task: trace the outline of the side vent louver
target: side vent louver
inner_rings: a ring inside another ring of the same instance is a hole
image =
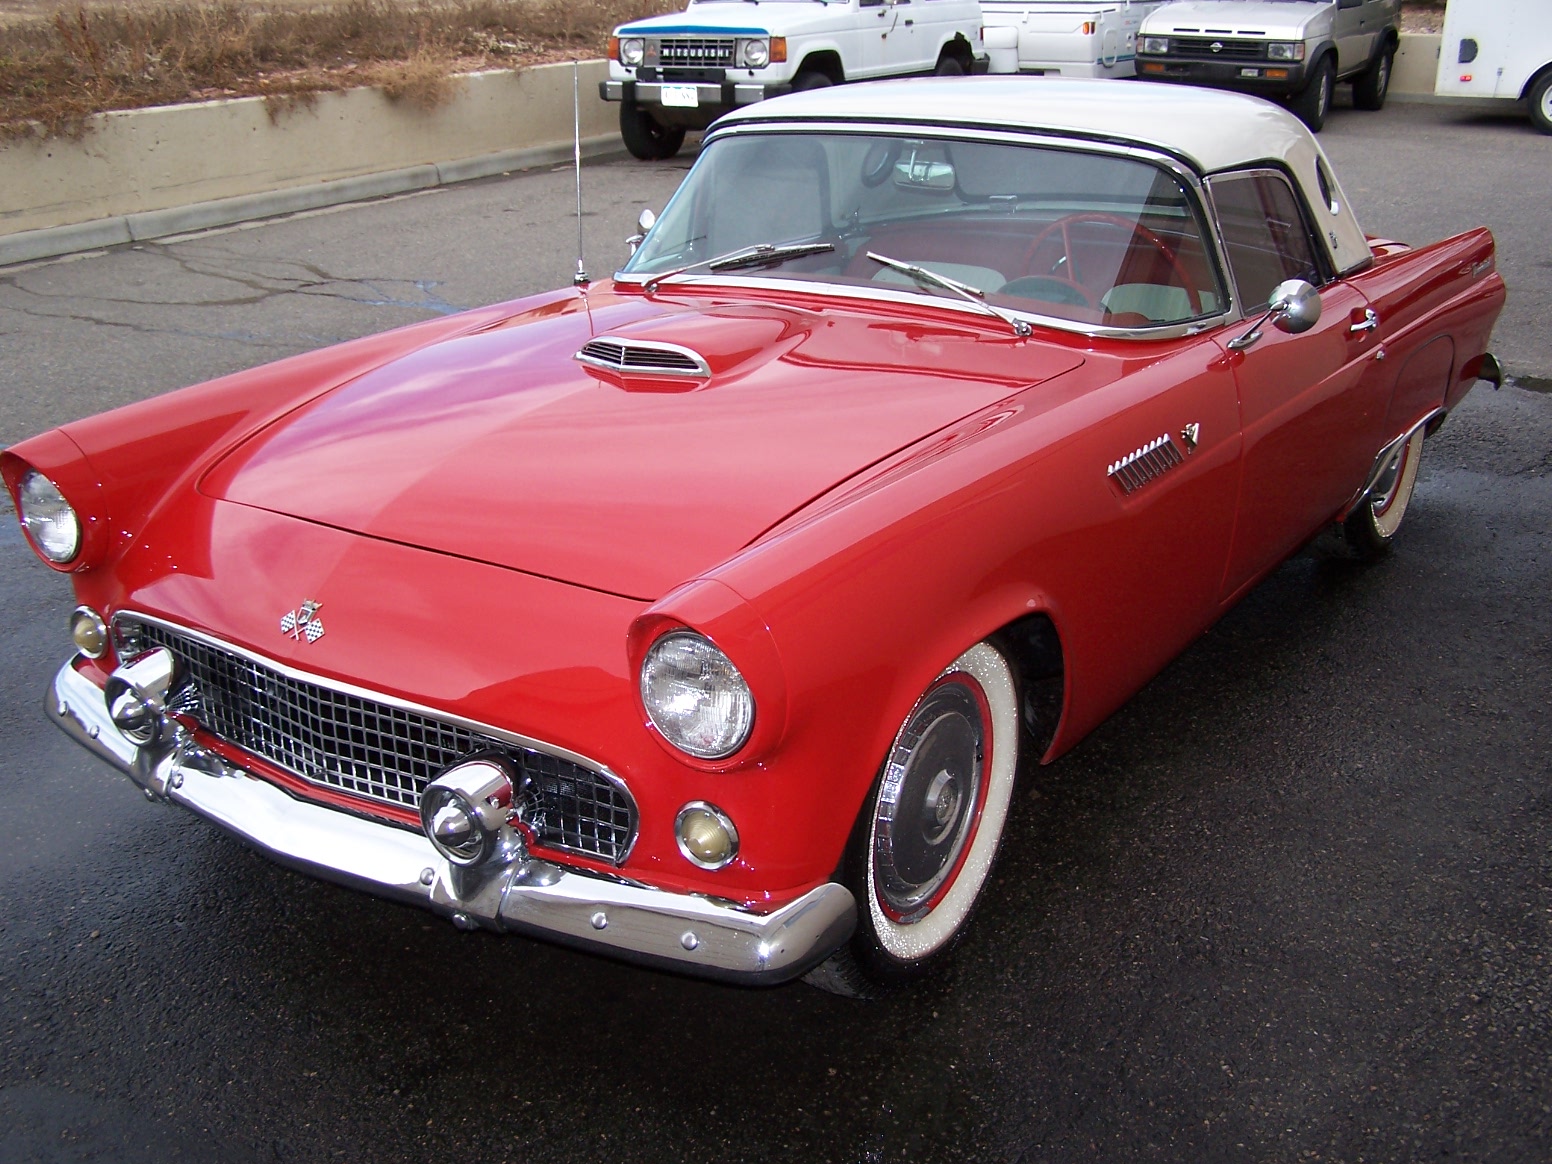
[[[1183,455],[1170,436],[1164,434],[1109,466],[1108,475],[1128,496],[1183,462]]]
[[[588,342],[574,357],[580,362],[620,374],[709,378],[710,370],[706,360],[691,349],[665,342],[604,336]]]

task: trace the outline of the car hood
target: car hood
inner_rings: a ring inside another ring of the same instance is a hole
[[[807,3],[783,3],[751,4],[743,0],[727,3],[697,3],[685,11],[674,12],[629,22],[615,30],[617,36],[705,35],[712,34],[726,36],[742,35],[789,34],[845,27],[856,24],[847,4]]]
[[[437,343],[386,364],[312,401],[236,446],[204,474],[199,490],[210,496],[393,541],[477,560],[647,601],[714,566],[823,493],[899,449],[1020,389],[1079,366],[1083,358],[1063,348],[1004,337],[977,325],[910,321],[850,309],[811,311],[777,305],[719,304],[594,293],[591,311],[522,319]],[[632,379],[584,366],[574,356],[595,335],[679,345],[705,358],[710,377]]]
[[[1314,30],[1310,23],[1320,17],[1327,26],[1332,5],[1311,0],[1184,0],[1168,4],[1144,19],[1142,29],[1147,34],[1220,35],[1290,40],[1302,39]]]

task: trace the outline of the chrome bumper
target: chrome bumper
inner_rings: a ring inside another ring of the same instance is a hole
[[[463,928],[481,927],[530,935],[636,962],[744,984],[773,984],[796,978],[825,958],[850,936],[856,920],[855,900],[845,887],[829,882],[771,914],[756,914],[708,899],[582,874],[529,856],[477,878],[445,861],[423,834],[378,823],[300,800],[185,740],[170,748],[140,748],[121,734],[109,719],[101,690],[68,662],[57,673],[44,702],[48,715],[65,733],[134,780],[150,799],[175,802],[223,827],[279,863],[320,878],[437,912]]]

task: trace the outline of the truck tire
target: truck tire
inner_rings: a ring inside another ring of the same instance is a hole
[[[1318,133],[1323,126],[1330,108],[1335,84],[1335,70],[1330,56],[1325,56],[1318,64],[1305,89],[1290,102],[1290,108],[1311,131]]]
[[[832,86],[834,83],[830,77],[824,73],[816,70],[806,70],[799,73],[795,78],[791,86],[794,92],[803,91]]]
[[[1383,108],[1387,96],[1393,65],[1394,49],[1387,43],[1380,54],[1365,72],[1353,81],[1353,100],[1356,108],[1367,111],[1377,111]]]
[[[1549,70],[1532,85],[1527,94],[1530,114],[1534,124],[1543,133],[1552,135],[1552,70]]]
[[[646,161],[665,160],[674,156],[682,146],[685,130],[681,128],[662,126],[632,98],[627,98],[621,103],[620,116],[621,136],[628,151],[638,159]]]
[[[963,76],[967,71],[959,58],[946,51],[938,60],[934,73],[938,76]]]

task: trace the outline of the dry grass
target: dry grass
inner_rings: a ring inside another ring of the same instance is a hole
[[[317,93],[378,84],[393,98],[431,106],[447,98],[455,72],[601,55],[609,32],[616,23],[665,8],[658,0],[340,0],[311,7],[295,4],[260,5],[247,0],[139,1],[18,12],[13,1],[0,28],[0,138],[39,134],[79,135],[91,113],[220,97],[260,95],[270,100],[273,113],[312,99]]]

